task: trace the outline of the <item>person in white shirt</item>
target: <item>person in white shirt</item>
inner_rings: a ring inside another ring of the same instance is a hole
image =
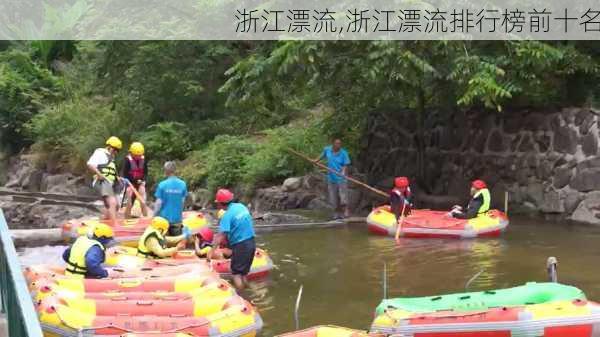
[[[94,175],[93,187],[103,199],[105,209],[103,213],[103,217],[110,220],[110,225],[117,226],[117,216],[118,204],[116,196],[116,192],[120,179],[117,174],[115,158],[118,153],[122,148],[122,143],[119,138],[112,136],[105,143],[106,147],[96,149],[87,162],[87,167]]]

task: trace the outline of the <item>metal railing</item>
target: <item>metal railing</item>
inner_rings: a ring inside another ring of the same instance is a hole
[[[6,317],[9,337],[43,337],[41,326],[32,301],[12,239],[9,229],[1,209],[0,210],[0,290],[2,310]]]

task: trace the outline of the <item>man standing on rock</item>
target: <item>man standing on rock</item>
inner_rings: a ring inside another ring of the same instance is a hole
[[[103,200],[105,208],[103,216],[105,219],[109,219],[111,225],[117,226],[117,216],[118,204],[116,196],[119,185],[119,179],[117,172],[115,161],[115,157],[122,148],[122,141],[118,138],[112,135],[105,143],[106,147],[96,149],[87,162],[87,166],[90,171],[94,173],[94,180],[92,186],[100,195]]]
[[[154,215],[168,220],[169,224],[168,236],[177,236],[182,234],[182,215],[184,207],[184,202],[187,195],[187,185],[183,180],[175,176],[176,170],[176,165],[174,161],[167,161],[164,165],[165,179],[159,183],[155,193]]]
[[[347,151],[342,148],[342,143],[340,139],[334,139],[333,144],[324,148],[319,158],[314,161],[318,162],[324,159],[327,159],[327,165],[329,169],[342,174],[342,175],[330,171],[327,175],[329,200],[334,209],[334,220],[338,220],[351,215],[348,206],[348,191],[346,178],[344,177],[347,173],[347,168],[351,162]]]

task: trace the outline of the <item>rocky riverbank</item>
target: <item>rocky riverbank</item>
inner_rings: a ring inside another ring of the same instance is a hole
[[[425,135],[426,153],[426,176],[434,195],[467,196],[470,180],[480,176],[491,186],[494,207],[503,208],[505,191],[509,193],[509,207],[514,211],[550,216],[591,224],[600,224],[600,154],[598,144],[600,140],[599,111],[587,108],[565,108],[557,111],[518,111],[499,113],[480,112],[456,113],[449,119],[442,114],[433,113],[427,118]],[[371,181],[382,181],[391,176],[401,174],[415,177],[417,170],[417,159],[414,116],[409,112],[383,111],[371,115],[358,162]]]

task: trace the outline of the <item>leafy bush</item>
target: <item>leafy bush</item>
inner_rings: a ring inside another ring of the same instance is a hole
[[[34,116],[38,113],[44,104],[57,98],[61,95],[61,82],[59,78],[54,76],[47,69],[33,61],[30,54],[26,51],[14,49],[10,49],[0,53],[0,140],[3,144],[7,144],[14,150],[31,142],[26,137],[24,125]]]
[[[186,153],[191,149],[191,146],[186,125],[175,122],[165,122],[151,125],[147,127],[145,131],[141,132],[136,135],[137,140],[143,143],[147,152],[151,154],[153,160],[165,161],[185,158]]]
[[[242,181],[246,173],[246,160],[256,152],[256,145],[251,142],[240,137],[232,136],[218,136],[207,148],[204,152],[205,156],[207,177],[207,186],[210,190],[214,190],[219,187],[231,187]]]

